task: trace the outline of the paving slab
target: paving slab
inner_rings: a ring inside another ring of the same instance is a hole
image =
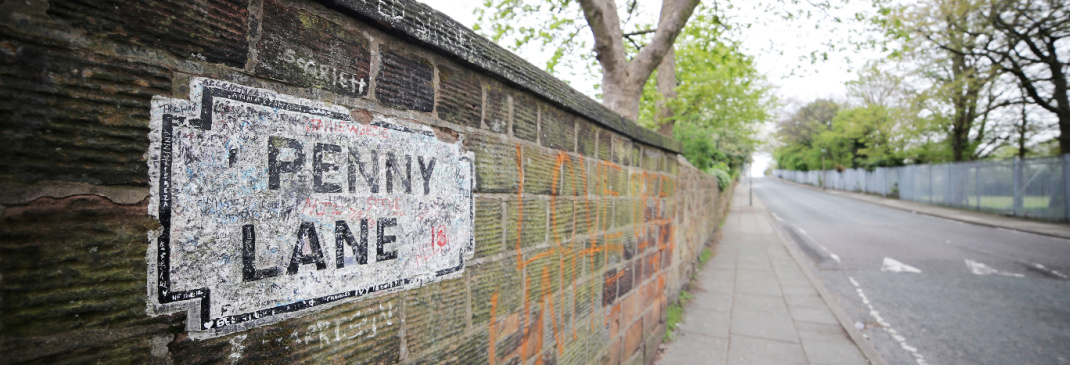
[[[722,231],[722,238],[713,249],[715,254],[697,274],[690,290],[692,298],[675,333],[675,340],[661,346],[662,352],[656,361],[660,364],[885,364],[876,352],[857,342],[862,336],[851,332],[835,309],[815,277],[799,264],[800,254],[790,249],[778,234],[761,204],[748,205],[744,189],[739,189],[733,197],[733,202]]]

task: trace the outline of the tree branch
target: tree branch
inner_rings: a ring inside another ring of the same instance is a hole
[[[661,12],[657,29],[651,42],[628,64],[630,82],[635,83],[645,82],[664,56],[672,46],[699,2],[699,0],[663,0]]]
[[[627,65],[623,44],[623,38],[619,18],[615,4],[613,0],[579,0],[580,5],[594,38],[595,43],[594,48],[597,60],[601,63],[604,73],[609,74],[615,73]]]

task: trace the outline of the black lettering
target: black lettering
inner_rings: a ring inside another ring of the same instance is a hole
[[[344,268],[344,245],[348,244],[351,248],[354,254],[357,263],[362,265],[367,264],[368,226],[368,219],[360,219],[360,241],[356,240],[346,222],[341,220],[336,221],[336,228],[335,232],[336,244],[336,268]]]
[[[233,148],[229,150],[228,162],[228,166],[233,168],[237,161],[237,155],[238,151],[237,148]]]
[[[279,271],[278,267],[273,267],[266,269],[255,269],[255,262],[256,253],[255,246],[255,230],[252,224],[242,226],[243,243],[242,248],[243,276],[243,282],[254,281],[270,277],[274,277],[278,275]]]
[[[426,196],[430,192],[429,186],[433,170],[434,170],[436,159],[432,156],[426,166],[424,161],[423,156],[418,156],[418,162],[420,166],[421,174],[423,178],[424,184],[424,193]]]
[[[378,193],[379,189],[379,183],[378,179],[379,173],[378,154],[378,150],[371,150],[371,169],[370,173],[366,168],[366,164],[362,161],[359,151],[354,147],[349,147],[348,177],[349,193],[355,193],[356,175],[358,168],[361,175],[364,179],[366,183],[370,188],[371,193]]]
[[[406,171],[404,175],[401,174],[395,154],[391,152],[387,152],[386,165],[386,189],[387,193],[393,193],[393,176],[397,175],[406,193],[411,193],[411,156],[406,154]]]
[[[322,162],[324,153],[341,153],[341,147],[337,145],[317,143],[314,147],[313,167],[314,181],[314,192],[319,193],[341,193],[342,189],[339,184],[329,183],[323,183],[323,173],[337,172],[338,168],[335,164]]]
[[[268,161],[269,183],[269,189],[276,190],[280,188],[280,173],[293,173],[298,171],[303,164],[304,160],[303,147],[298,140],[281,137],[271,136],[268,143]],[[283,148],[293,149],[295,152],[295,158],[291,161],[278,161],[278,156]]]
[[[300,265],[310,264],[315,263],[317,270],[321,270],[326,269],[326,266],[323,253],[318,239],[318,235],[312,222],[303,222],[299,229],[295,245],[287,271],[288,275],[296,274]],[[308,255],[304,254],[304,244],[307,240],[311,252]]]
[[[377,262],[395,259],[397,258],[397,251],[384,252],[384,245],[390,243],[396,242],[396,236],[392,235],[384,235],[386,227],[395,227],[398,219],[394,218],[383,218],[378,220],[377,225],[377,255],[376,260]]]

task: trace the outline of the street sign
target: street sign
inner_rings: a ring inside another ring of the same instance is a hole
[[[429,128],[378,115],[359,124],[348,109],[217,80],[196,78],[190,82],[190,101],[157,97],[152,104],[149,165],[153,198],[148,211],[160,221],[162,228],[150,236],[149,261],[149,314],[188,310],[187,330],[197,337],[212,337],[305,314],[343,302],[416,287],[425,283],[459,276],[473,251],[472,154],[464,152],[457,143],[441,142]]]

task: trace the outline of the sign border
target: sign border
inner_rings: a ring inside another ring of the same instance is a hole
[[[164,112],[160,130],[159,183],[153,188],[159,188],[158,217],[161,226],[156,241],[156,284],[157,304],[162,307],[173,303],[197,300],[187,311],[200,314],[199,323],[194,323],[191,317],[187,317],[187,331],[205,333],[212,337],[248,329],[240,325],[262,320],[272,323],[296,317],[284,315],[331,304],[337,304],[345,300],[389,291],[415,283],[423,284],[423,280],[411,277],[393,280],[363,288],[355,289],[244,313],[211,318],[211,289],[207,287],[183,291],[171,291],[171,204],[172,198],[171,187],[174,136],[173,131],[175,123],[182,123],[185,118]],[[213,121],[212,104],[214,98],[222,98],[289,111],[354,122],[349,114],[252,95],[211,85],[214,80],[203,78],[196,78],[207,82],[201,82],[200,118],[186,121],[189,126],[206,131],[211,130]],[[469,250],[460,250],[458,266],[435,271],[434,279],[463,270],[465,253],[473,253],[475,245],[475,234],[470,237]],[[435,138],[434,133],[428,130],[416,131],[409,128],[380,120],[369,124],[406,133],[420,134]],[[468,161],[471,187],[474,193],[475,181],[474,161],[470,155],[462,154],[459,161]],[[471,223],[475,223],[475,199],[472,195],[469,210]],[[220,80],[220,82],[244,89],[257,89]],[[153,309],[157,313],[169,312],[158,307]],[[272,95],[281,96],[277,93],[265,90]],[[195,328],[190,328],[190,324],[196,324]]]

